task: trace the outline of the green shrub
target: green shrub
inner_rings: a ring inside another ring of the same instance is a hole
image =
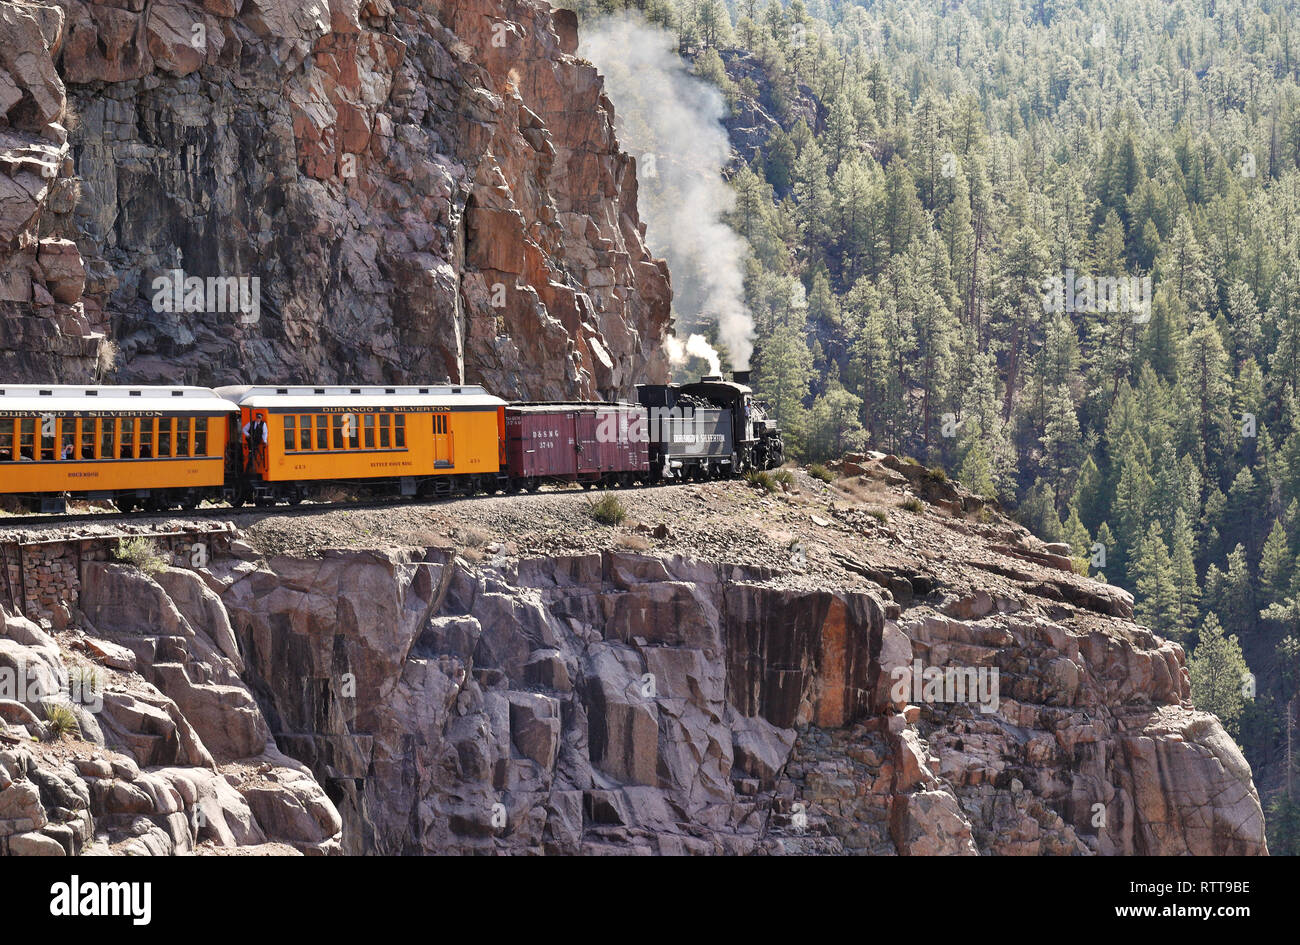
[[[142,536],[120,539],[114,556],[117,561],[132,565],[149,575],[156,575],[166,571],[168,567],[168,563],[151,540]]]
[[[881,524],[887,524],[888,520],[888,515],[883,509],[877,508],[871,508],[866,510],[866,514],[876,520]]]
[[[589,502],[590,513],[594,520],[602,524],[613,526],[623,522],[627,517],[627,512],[621,500],[614,493],[604,492],[599,500]]]
[[[787,469],[782,469],[772,474],[775,481],[781,485],[784,489],[793,489],[796,481],[792,472]]]
[[[936,465],[928,469],[925,478],[931,481],[941,483],[946,482],[948,478],[945,469],[941,466]]]
[[[745,481],[752,486],[762,489],[767,492],[772,493],[777,492],[779,487],[776,480],[770,472],[752,470],[745,473]]]
[[[49,733],[54,739],[73,734],[80,738],[81,731],[75,715],[69,707],[56,703],[45,703],[43,707]]]
[[[922,513],[924,506],[920,499],[914,496],[909,496],[902,504],[902,508],[913,513]]]
[[[835,478],[834,474],[825,466],[819,463],[815,463],[808,467],[808,474],[813,478],[826,483],[832,482]]]

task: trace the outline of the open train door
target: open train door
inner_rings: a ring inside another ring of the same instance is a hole
[[[269,451],[270,433],[268,412],[263,409],[251,409],[243,408],[241,414],[240,441],[243,447],[244,472],[247,476],[265,478],[269,470]],[[255,441],[254,432],[260,428],[260,432]]]

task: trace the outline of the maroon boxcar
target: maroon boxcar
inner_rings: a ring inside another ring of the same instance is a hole
[[[506,469],[510,488],[535,490],[545,481],[579,482],[585,485],[625,485],[645,477],[648,471],[647,408],[631,404],[573,403],[569,404],[513,404],[506,407]]]

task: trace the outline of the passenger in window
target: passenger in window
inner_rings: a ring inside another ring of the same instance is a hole
[[[75,446],[72,438],[66,436],[62,453],[62,457],[64,460],[75,459]]]

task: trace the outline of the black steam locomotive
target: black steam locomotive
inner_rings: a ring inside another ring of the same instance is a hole
[[[737,371],[731,383],[716,375],[705,376],[698,382],[679,385],[637,385],[638,402],[647,409],[649,428],[649,464],[651,473],[661,479],[701,479],[735,475],[753,469],[763,470],[778,467],[785,461],[781,434],[775,421],[767,415],[765,404],[755,399],[748,385],[749,371]]]

